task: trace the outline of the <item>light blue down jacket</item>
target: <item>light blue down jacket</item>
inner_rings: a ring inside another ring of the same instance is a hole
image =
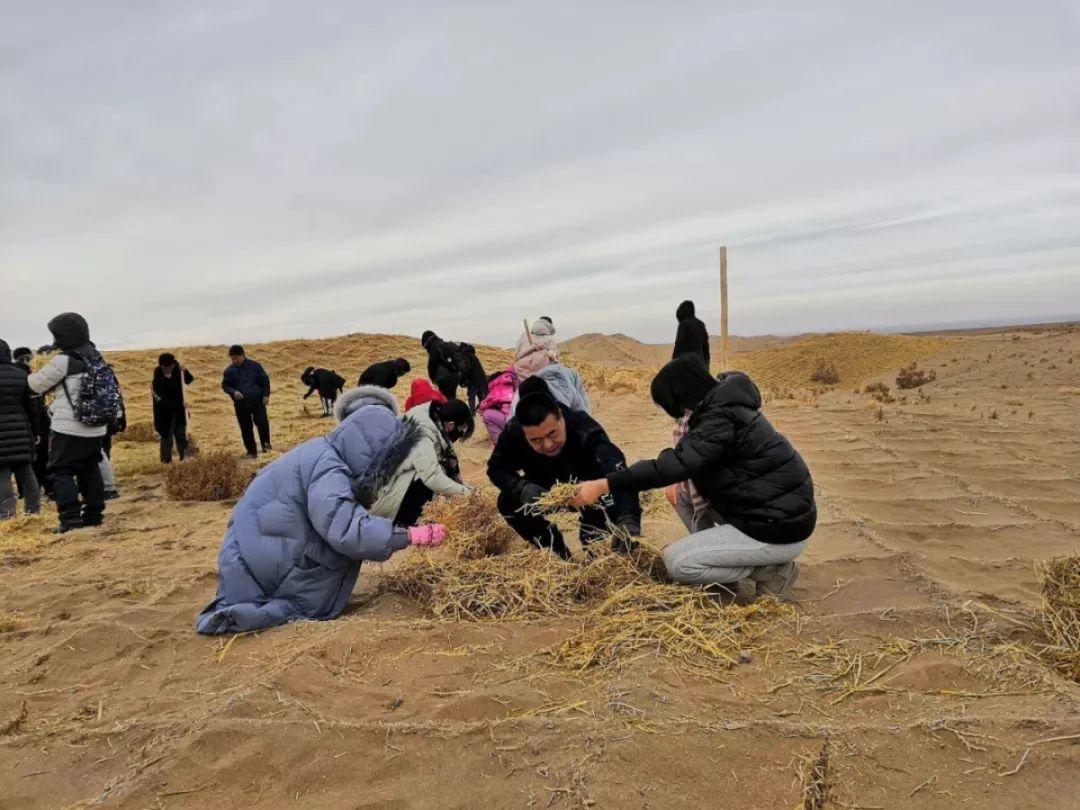
[[[413,422],[398,420],[396,402],[387,390],[364,386],[349,393],[340,425],[327,436],[307,441],[267,466],[258,474],[235,507],[219,555],[219,586],[217,596],[197,617],[196,630],[207,635],[258,630],[301,619],[323,620],[337,617],[347,604],[363,560],[383,561],[408,545],[407,533],[384,518],[370,514],[367,507],[417,443],[418,429]]]

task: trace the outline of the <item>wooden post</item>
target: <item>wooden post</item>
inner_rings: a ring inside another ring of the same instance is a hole
[[[720,246],[721,303],[721,364],[720,371],[724,372],[728,370],[729,355],[728,350],[729,337],[728,332],[728,295],[727,272],[727,246]]]
[[[533,341],[531,336],[530,327],[527,318],[523,319],[525,335],[529,346],[533,345]]]

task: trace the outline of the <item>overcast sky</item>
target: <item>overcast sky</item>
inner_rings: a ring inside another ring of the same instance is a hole
[[[450,338],[507,345],[515,340],[523,317],[552,316],[563,334],[622,331],[647,340],[670,340],[677,302],[693,297],[711,328],[718,322],[718,244],[729,244],[733,332],[745,334],[1080,315],[1080,1],[733,2],[204,2],[0,2],[0,336],[12,343],[47,343],[46,320],[61,310],[82,311],[103,347],[168,346],[377,331],[416,334],[429,327]]]

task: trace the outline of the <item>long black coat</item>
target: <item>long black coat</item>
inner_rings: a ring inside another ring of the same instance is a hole
[[[184,406],[184,398],[178,367],[175,367],[171,377],[166,377],[159,366],[155,368],[152,384],[152,391],[154,395],[153,411],[155,431],[163,436],[167,435],[173,430],[174,418],[178,426],[187,426],[187,416]],[[183,372],[184,383],[191,384],[195,377],[184,367]]]
[[[27,381],[27,374],[23,369],[12,364],[10,350],[6,342],[0,341],[0,464],[5,466],[32,462],[34,456],[35,412],[32,393]]]
[[[696,317],[694,304],[690,300],[681,304],[676,313],[678,325],[672,359],[691,352],[700,354],[704,359],[707,368],[710,364],[710,349],[708,332],[703,322]]]
[[[774,428],[760,411],[761,401],[759,391],[747,375],[733,371],[709,391],[693,411],[686,434],[674,449],[665,450],[654,460],[641,461],[606,477],[613,492],[655,489],[691,479],[701,495],[731,524],[759,542],[780,544],[800,542],[810,536],[816,524],[814,488],[809,468],[788,440]]]

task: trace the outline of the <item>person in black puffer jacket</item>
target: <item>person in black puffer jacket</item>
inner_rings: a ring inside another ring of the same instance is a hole
[[[344,378],[331,369],[309,367],[301,374],[301,381],[310,388],[302,397],[305,401],[317,391],[319,393],[324,417],[332,416],[335,403],[346,382]]]
[[[40,511],[40,488],[33,471],[34,450],[40,428],[25,371],[12,363],[12,354],[7,343],[0,339],[0,519],[15,517],[17,500],[11,485],[12,474],[18,480],[27,513],[34,514]]]
[[[51,485],[47,475],[48,451],[48,440],[51,424],[46,405],[42,396],[31,391],[32,423],[36,439],[33,466],[34,476],[48,497],[52,497]],[[24,346],[15,349],[13,353],[14,365],[24,371],[29,376],[32,372],[31,364],[34,352],[29,348]],[[20,497],[24,497],[20,488]]]
[[[400,379],[411,371],[411,365],[406,358],[398,358],[394,360],[375,363],[371,365],[363,372],[359,378],[357,386],[373,385],[390,390],[396,387]]]
[[[799,572],[794,561],[804,549],[817,523],[812,476],[801,456],[761,413],[761,395],[749,376],[733,371],[712,379],[699,355],[690,353],[668,363],[651,383],[653,400],[676,420],[689,415],[686,433],[674,448],[663,451],[656,459],[643,461],[581,486],[576,505],[587,505],[606,493],[639,492],[691,480],[703,504],[697,511],[684,503],[676,506],[691,535],[665,549],[664,561],[674,580],[688,584],[729,585],[747,577],[756,583],[758,595],[786,595]]]
[[[703,357],[707,369],[710,364],[710,349],[708,333],[704,323],[696,315],[695,305],[693,301],[688,300],[681,303],[677,309],[676,314],[678,325],[672,359],[676,359],[684,354],[697,353]]]
[[[461,374],[461,369],[456,358],[460,358],[460,349],[458,345],[449,341],[445,341],[432,331],[427,329],[421,337],[421,344],[428,354],[428,377],[448,400],[457,399],[457,390],[462,381]]]

